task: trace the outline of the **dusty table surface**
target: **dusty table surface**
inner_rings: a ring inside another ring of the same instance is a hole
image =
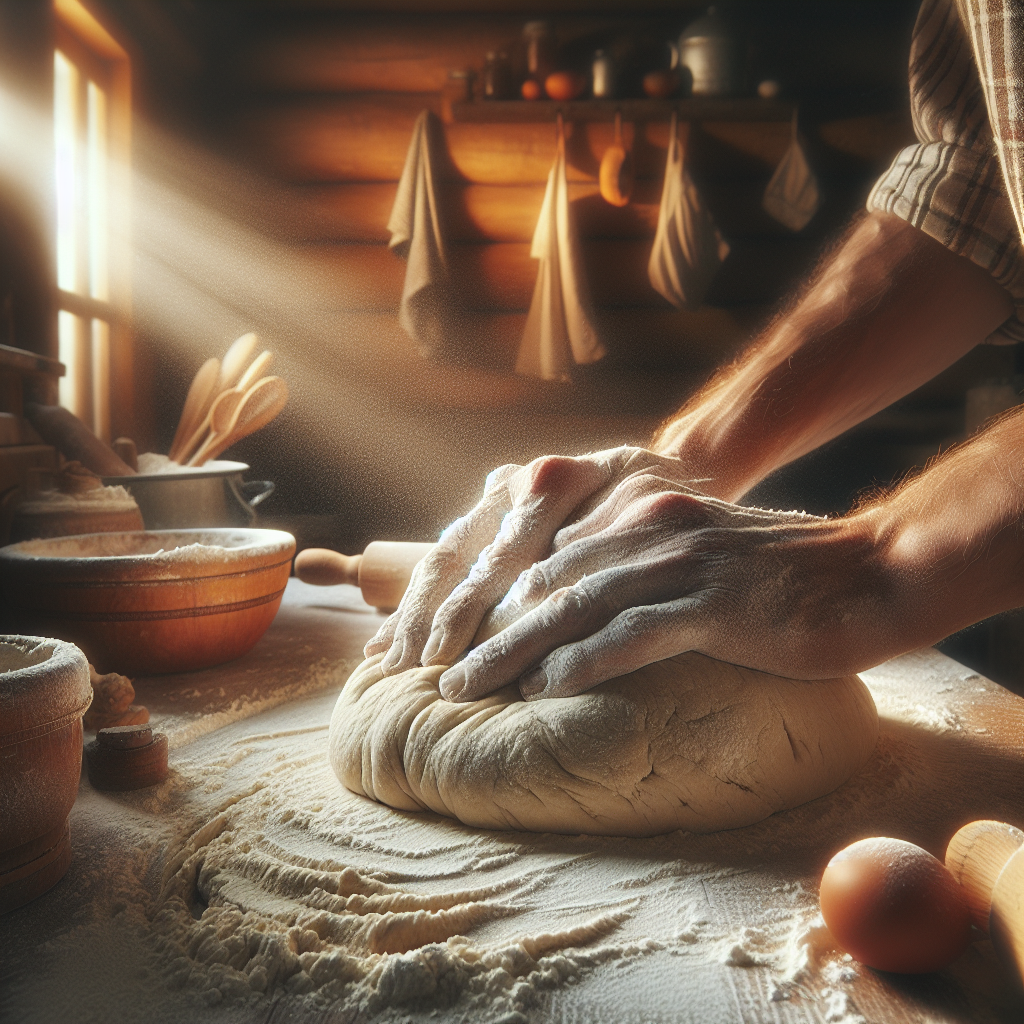
[[[564,974],[524,1001],[508,1003],[504,1015],[485,1014],[470,1002],[353,1006],[275,991],[211,1004],[211,991],[167,984],[147,933],[175,851],[237,810],[253,792],[286,783],[290,772],[324,771],[326,727],[338,690],[382,619],[350,587],[313,588],[291,581],[279,616],[254,651],[234,663],[198,673],[136,680],[137,700],[150,708],[154,725],[170,737],[172,778],[156,790],[125,794],[96,793],[84,778],[71,819],[74,859],[67,875],[49,894],[0,919],[0,1018],[26,1024],[88,1021],[349,1022],[371,1020],[690,1022],[1018,1022],[1024,1007],[1002,982],[989,942],[979,939],[950,969],[931,975],[904,978],[872,971],[799,941],[812,933],[818,876],[833,852],[866,834],[910,839],[941,856],[949,836],[968,820],[991,817],[1024,825],[1024,701],[933,650],[919,651],[862,674],[879,707],[882,734],[874,757],[859,775],[831,795],[743,829],[706,836],[678,833],[645,841],[478,832],[433,815],[399,814],[346,793],[324,776],[332,805],[357,819],[393,827],[393,843],[431,843],[438,835],[471,848],[480,873],[514,855],[517,873],[560,859],[565,868],[547,869],[547,884],[583,891],[592,905],[629,906],[617,945],[594,941],[558,951]],[[484,924],[467,935],[485,948],[490,926]],[[378,871],[387,872],[389,854],[378,854]],[[357,844],[351,844],[352,865],[360,867]],[[524,922],[530,922],[529,898],[524,898]],[[287,847],[287,829],[273,841]]]

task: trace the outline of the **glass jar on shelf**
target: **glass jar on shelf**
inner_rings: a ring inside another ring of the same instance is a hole
[[[526,63],[527,77],[541,83],[556,69],[556,44],[551,22],[539,20],[526,23],[523,30],[523,37],[526,49]]]
[[[502,51],[489,51],[486,55],[482,75],[482,96],[484,100],[505,100],[511,98],[513,86],[511,65],[507,54]]]

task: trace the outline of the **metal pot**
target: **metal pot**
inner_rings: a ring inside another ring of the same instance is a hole
[[[742,90],[742,74],[738,44],[725,22],[716,12],[714,7],[710,7],[706,15],[691,24],[681,35],[678,42],[679,62],[690,70],[693,80],[692,95],[713,97],[734,95]]]
[[[147,530],[211,527],[252,527],[256,520],[256,507],[274,492],[275,484],[270,481],[242,481],[242,475],[251,467],[241,462],[215,461],[198,468],[182,468],[181,472],[103,478],[104,485],[122,485],[132,494],[139,507]]]

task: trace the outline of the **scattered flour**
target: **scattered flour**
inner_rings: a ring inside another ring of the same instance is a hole
[[[837,951],[817,911],[816,873],[835,849],[869,832],[903,834],[967,812],[975,795],[958,782],[989,772],[989,762],[957,747],[955,759],[937,756],[934,732],[902,722],[885,726],[875,755],[856,780],[827,797],[742,829],[706,836],[677,833],[643,840],[476,830],[436,815],[393,811],[338,787],[326,760],[326,729],[343,669],[324,663],[308,682],[326,689],[272,708],[273,695],[221,709],[215,733],[201,721],[178,717],[170,779],[152,790],[104,795],[83,784],[73,821],[76,857],[67,891],[82,902],[47,948],[35,951],[6,1005],[21,1024],[145,1018],[150,1024],[251,1020],[426,1021],[521,1024],[542,1019],[664,1021],[825,1020],[837,1024],[864,1024],[861,1007],[887,1005],[886,982]],[[989,998],[993,974],[981,972],[969,992],[971,1019],[985,1024],[1006,1018]],[[735,1002],[756,992],[786,1006]],[[182,679],[181,693],[191,693],[207,677]],[[264,710],[258,719],[232,721],[256,708]],[[40,901],[39,913],[53,917],[55,904]]]
[[[171,461],[167,455],[156,453],[148,452],[138,455],[138,476],[187,475],[208,475],[212,472],[235,471],[248,467],[241,463],[230,461],[209,461],[202,466],[190,467]]]
[[[17,507],[18,514],[33,515],[47,513],[85,512],[94,511],[128,511],[137,508],[136,502],[130,493],[122,486],[103,486],[80,492],[66,492],[55,489],[40,492],[38,496],[24,500]]]
[[[287,548],[292,542],[291,536],[279,531],[250,529],[246,530],[221,529],[200,531],[159,531],[144,533],[126,533],[94,534],[81,537],[64,537],[25,541],[7,548],[9,555],[34,558],[100,559],[121,558],[160,563],[202,564],[241,561]]]

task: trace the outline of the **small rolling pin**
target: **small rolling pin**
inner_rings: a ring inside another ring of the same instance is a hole
[[[414,567],[435,545],[426,543],[374,541],[369,544],[362,555],[347,556],[332,550],[320,548],[307,548],[299,553],[294,562],[295,575],[304,582],[320,586],[326,586],[346,583],[359,586],[365,601],[383,611],[393,611],[398,606],[411,578]]]
[[[993,946],[1019,986],[1024,987],[1024,832],[1008,824],[996,821],[980,820],[964,826],[950,839],[945,858],[946,866],[963,888],[974,924],[990,935]]]

